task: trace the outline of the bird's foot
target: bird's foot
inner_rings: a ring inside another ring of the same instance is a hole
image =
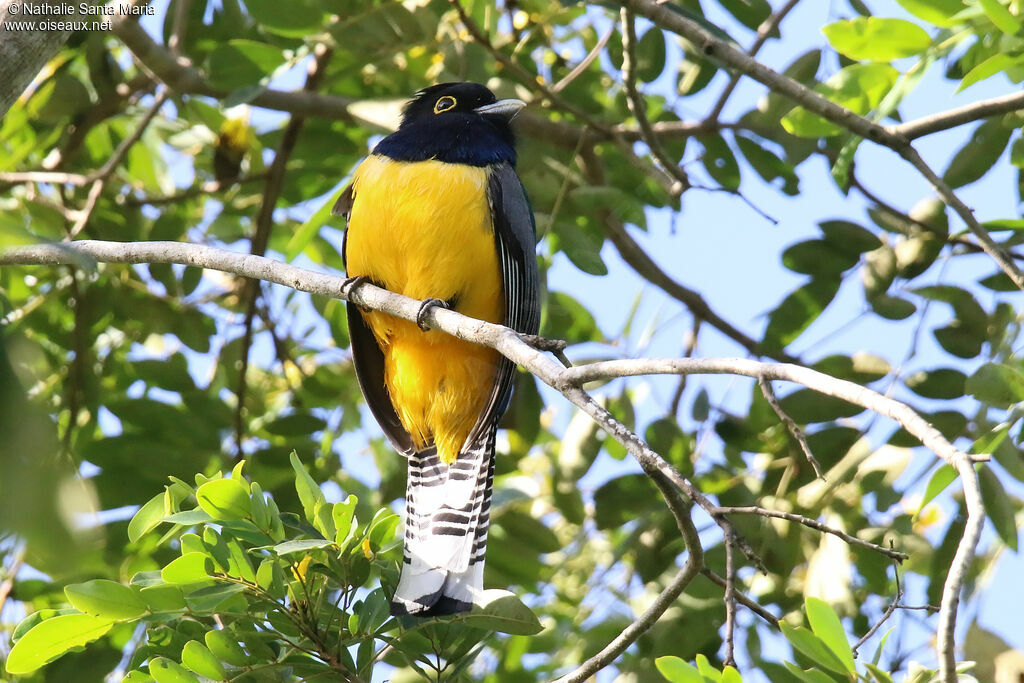
[[[340,292],[345,299],[351,303],[351,294],[360,286],[368,283],[372,284],[372,280],[367,276],[361,275],[348,277],[343,281],[340,287]],[[362,312],[369,312],[371,309],[356,304]]]
[[[416,325],[423,331],[427,331],[430,329],[426,324],[425,318],[431,309],[438,307],[447,309],[449,306],[448,302],[435,298],[428,298],[422,301],[416,316]]]
[[[371,282],[370,277],[363,275],[348,277],[342,282],[340,289],[341,293],[347,300],[355,289],[363,284]]]

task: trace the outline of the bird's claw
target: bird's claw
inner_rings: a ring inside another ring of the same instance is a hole
[[[426,324],[425,319],[430,310],[436,307],[448,309],[449,307],[447,302],[443,300],[435,298],[427,298],[421,302],[416,317],[416,325],[423,331],[427,331],[430,329]]]
[[[340,286],[340,292],[347,300],[355,288],[365,283],[370,282],[370,277],[363,275],[347,277]]]

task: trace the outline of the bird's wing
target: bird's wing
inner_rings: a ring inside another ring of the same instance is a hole
[[[384,374],[384,355],[358,307],[350,303],[346,307],[349,335],[357,379],[367,404],[384,433],[397,451],[407,457],[417,453],[412,438],[402,425],[387,392]],[[351,183],[338,199],[332,210],[333,214],[343,216],[348,221],[356,197]],[[342,257],[344,261],[348,234],[346,230],[342,251]]]
[[[536,258],[536,232],[533,214],[520,179],[511,165],[503,163],[492,167],[489,178],[488,195],[500,265],[504,306],[503,324],[520,333],[536,334],[539,327],[540,312],[539,295],[539,275]],[[502,357],[491,394],[467,441],[469,445],[487,437],[487,431],[494,428],[507,408],[514,380],[514,364]]]

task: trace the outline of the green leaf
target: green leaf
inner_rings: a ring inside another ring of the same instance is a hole
[[[923,510],[925,506],[929,503],[952,483],[958,476],[956,469],[949,465],[942,465],[932,474],[927,485],[920,505],[915,517]]]
[[[833,276],[840,275],[857,264],[859,260],[859,254],[841,251],[828,241],[818,239],[801,241],[789,247],[782,253],[782,261],[785,267],[795,272],[816,276]]]
[[[547,553],[556,552],[561,549],[562,545],[557,536],[551,529],[542,522],[527,514],[514,509],[506,509],[493,520],[504,529],[508,537],[514,539],[524,547],[539,553]]]
[[[783,634],[793,647],[811,659],[814,664],[842,675],[847,675],[848,671],[847,667],[839,658],[817,635],[802,627],[793,627],[781,620],[779,624]]]
[[[128,537],[131,542],[136,542],[162,522],[166,512],[165,503],[165,493],[161,492],[152,498],[135,513],[128,525]]]
[[[917,372],[906,379],[905,383],[907,387],[920,396],[927,398],[947,400],[958,398],[965,394],[966,374],[954,368],[939,368],[934,370]]]
[[[636,45],[636,76],[640,81],[649,82],[656,80],[664,70],[666,58],[666,49],[665,40],[662,30],[654,25],[641,36]]]
[[[201,552],[188,552],[174,560],[163,568],[161,572],[161,578],[166,582],[172,584],[188,584],[208,580],[215,569],[212,558]]]
[[[286,261],[290,262],[307,247],[309,243],[331,216],[331,211],[344,189],[344,188],[328,196],[327,200],[315,211],[306,220],[293,234],[285,248],[285,255]]]
[[[335,541],[342,550],[350,538],[353,528],[355,519],[354,514],[358,500],[355,495],[349,494],[345,501],[334,503],[332,510],[332,514],[336,532]]]
[[[832,300],[838,291],[840,280],[835,278],[824,278],[813,280],[790,293],[776,308],[770,315],[768,324],[764,334],[764,346],[773,350],[781,350],[796,339],[822,312]]]
[[[211,515],[199,508],[180,512],[164,517],[162,521],[181,525],[190,526],[212,521]]]
[[[211,82],[215,87],[225,90],[234,90],[257,83],[262,79],[270,76],[283,61],[281,49],[268,44],[249,40],[235,39],[218,43],[209,55],[207,62],[207,68]]]
[[[113,625],[113,621],[84,614],[69,614],[45,620],[37,624],[20,638],[10,651],[5,666],[8,674],[27,674],[56,659],[72,649],[86,645],[107,633]]]
[[[927,49],[931,43],[931,38],[924,30],[912,22],[900,19],[875,17],[859,17],[854,19],[839,21],[825,26],[822,30],[832,46],[839,52],[852,59],[884,62],[919,54]]]
[[[655,659],[655,666],[665,679],[671,683],[705,683],[705,679],[694,666],[678,657],[672,656],[662,656]]]
[[[1012,551],[1016,552],[1018,547],[1018,533],[1016,525],[1013,506],[1007,493],[995,473],[988,467],[982,465],[978,473],[979,477],[983,506],[986,515],[992,522],[999,537]]]
[[[366,634],[373,634],[387,619],[389,615],[389,603],[382,588],[377,588],[369,593],[358,609],[358,625],[359,633]]]
[[[293,0],[285,4],[272,0],[245,0],[245,5],[255,20],[264,28],[271,32],[288,37],[301,38],[316,32],[321,27],[323,20],[323,13],[318,4],[310,0]]]
[[[869,230],[855,223],[844,220],[826,220],[818,224],[826,240],[834,249],[858,256],[863,253],[872,251],[883,246],[881,240]]]
[[[895,69],[886,64],[853,64],[842,69],[824,83],[817,85],[815,90],[837,104],[862,115],[866,114],[878,105],[896,82],[899,75]],[[782,125],[787,132],[800,137],[824,137],[836,135],[845,132],[843,128],[801,107],[796,107],[782,118]]]
[[[507,634],[520,635],[535,635],[544,629],[532,611],[511,592],[497,589],[484,590],[479,603],[474,605],[473,610],[457,620],[469,626]]]
[[[963,0],[896,0],[900,5],[910,13],[919,18],[940,27],[953,26],[956,22],[952,18],[964,8]]]
[[[558,221],[550,237],[553,249],[562,251],[577,268],[586,273],[593,275],[602,276],[607,274],[608,270],[600,253],[604,243],[604,234],[597,231],[584,229],[574,224],[565,225],[562,221]]]
[[[704,148],[704,153],[701,158],[702,164],[710,176],[721,186],[729,190],[737,190],[741,182],[741,176],[739,164],[725,139],[719,135],[709,135],[696,138]]]
[[[793,167],[760,143],[743,135],[736,135],[735,140],[741,152],[751,166],[764,181],[778,187],[785,194],[792,196],[799,194],[799,179]],[[779,179],[782,183],[775,183]]]
[[[303,539],[289,541],[276,545],[273,549],[276,554],[283,556],[298,553],[307,553],[312,550],[325,549],[335,545],[333,541],[322,539]]]
[[[237,583],[229,583],[219,582],[211,585],[207,585],[192,591],[185,597],[188,608],[191,612],[198,614],[210,614],[221,611],[233,611],[228,605],[234,604],[238,601],[228,602],[246,589]],[[245,606],[246,602],[243,598],[240,605]]]
[[[117,621],[134,619],[145,614],[147,607],[137,592],[119,583],[107,580],[93,580],[84,583],[74,584],[65,587],[65,594],[72,605],[81,612],[113,621]]]
[[[761,25],[771,14],[771,7],[767,0],[720,0],[720,4],[731,14],[746,27],[752,30],[757,30]]]
[[[1003,53],[999,53],[985,60],[970,70],[963,78],[957,90],[958,93],[978,82],[986,79],[994,75],[1024,64],[1024,58]]]
[[[886,295],[879,295],[869,300],[873,311],[883,318],[890,320],[903,320],[909,317],[915,313],[917,309],[913,303],[900,298]]]
[[[943,176],[943,180],[954,189],[973,183],[983,177],[999,159],[1007,145],[1012,131],[1002,125],[1000,116],[979,124],[971,138],[953,157]]]
[[[220,660],[234,666],[244,666],[251,663],[251,658],[241,647],[236,636],[232,631],[226,629],[208,631],[205,635],[205,641],[212,654]]]
[[[323,430],[327,424],[320,418],[305,412],[297,412],[292,414],[280,417],[266,424],[264,428],[268,433],[283,436],[302,436]]]
[[[1003,364],[987,363],[979,368],[966,382],[966,391],[980,401],[996,406],[1007,407],[1024,400],[1024,372],[1016,368]]]
[[[226,671],[220,662],[205,645],[195,640],[191,640],[183,647],[181,658],[184,665],[197,674],[206,678],[216,680],[223,680],[227,678]]]
[[[599,330],[592,314],[581,304],[571,296],[562,292],[550,291],[546,302],[544,322],[542,326],[542,334],[548,338],[562,339],[571,343],[581,343],[587,341],[601,341],[603,337]]]
[[[813,597],[807,597],[805,601],[805,607],[812,632],[821,639],[830,650],[839,657],[850,673],[854,673],[856,669],[852,650],[845,632],[837,615],[827,603],[820,599]]]
[[[199,487],[196,494],[199,507],[208,514],[212,519],[220,521],[228,521],[245,519],[251,514],[250,494],[246,487],[238,480],[225,478],[208,482]]]
[[[151,676],[155,679],[156,683],[199,683],[199,680],[192,674],[178,663],[164,657],[156,657],[149,660],[149,671]]]
[[[986,15],[999,30],[1007,34],[1015,34],[1019,32],[1021,28],[1021,22],[998,0],[978,0],[979,4]]]
[[[302,505],[306,519],[312,524],[315,522],[317,505],[325,502],[324,494],[309,474],[300,460],[296,452],[292,451],[289,457],[292,467],[295,473],[295,487]]]
[[[183,589],[179,586],[161,583],[141,588],[140,595],[149,610],[153,612],[170,612],[184,610],[186,606]]]

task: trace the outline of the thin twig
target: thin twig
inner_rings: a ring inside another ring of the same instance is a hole
[[[687,333],[684,339],[684,345],[682,357],[689,358],[693,356],[697,347],[702,319],[694,317],[691,329]],[[683,394],[687,385],[687,376],[683,374],[680,378],[672,399],[670,405],[669,415],[674,416],[678,414]]]
[[[172,27],[170,35],[167,41],[167,46],[168,50],[173,57],[180,61],[184,60],[182,50],[184,42],[191,0],[177,0],[174,4],[174,14]]]
[[[267,172],[260,172],[241,177],[213,180],[194,185],[174,194],[162,196],[147,196],[137,197],[130,195],[123,195],[117,199],[126,206],[141,206],[145,205],[158,206],[176,203],[199,196],[212,194],[229,189],[237,185],[266,181]]]
[[[904,137],[911,140],[945,130],[951,129],[970,122],[998,115],[1017,111],[1024,108],[1024,92],[1016,92],[980,101],[950,110],[929,115],[907,122],[887,127],[891,134]]]
[[[644,141],[661,170],[675,180],[669,192],[676,198],[692,185],[685,172],[675,160],[671,159],[653,130],[646,114],[645,104],[637,88],[635,71],[637,39],[633,14],[629,9],[623,7],[620,12],[623,53],[621,75],[626,92],[629,109],[636,119],[641,129]]]
[[[139,122],[132,134],[120,143],[101,168],[89,175],[88,181],[92,183],[89,191],[85,207],[79,212],[75,223],[65,239],[69,241],[74,239],[86,226],[98,202],[99,197],[107,181],[118,165],[133,145],[140,140],[145,131],[162,106],[169,96],[169,90],[164,88],[157,93],[151,106]]]
[[[24,562],[27,551],[27,546],[22,545],[15,554],[10,565],[5,572],[6,576],[4,580],[0,585],[0,612],[2,612],[4,606],[13,588],[14,582],[19,571]]]
[[[785,4],[763,21],[759,27],[755,39],[747,51],[747,55],[752,58],[756,56],[773,32],[775,32],[783,20],[800,0],[788,0]],[[742,73],[734,73],[706,117],[707,121],[717,121],[732,94],[742,77]]]
[[[588,659],[571,672],[557,679],[555,683],[582,683],[612,662],[656,622],[700,572],[703,566],[703,552],[699,536],[690,516],[690,506],[682,501],[678,493],[660,472],[652,471],[652,478],[665,498],[676,520],[688,552],[688,557],[683,567],[643,614],[638,617],[598,653]]]
[[[779,619],[755,601],[740,591],[734,591],[734,597],[736,601],[749,609],[771,626],[777,630]],[[725,588],[727,584],[725,579],[707,567],[704,567],[701,572],[708,579],[720,587]]]
[[[740,345],[750,353],[757,356],[763,355],[791,363],[800,363],[799,359],[784,352],[762,351],[760,343],[741,331],[714,311],[700,293],[679,283],[660,267],[629,233],[624,224],[605,210],[602,214],[608,237],[626,263],[642,277],[685,305],[693,315],[706,322]],[[599,186],[604,184],[603,170],[592,150],[582,149],[580,155],[582,168],[589,182]]]
[[[848,544],[864,548],[901,562],[909,558],[907,554],[884,547],[858,538],[806,516],[754,506],[724,506],[716,509],[716,514],[727,515],[739,514],[744,515],[753,515],[786,520],[800,524],[816,530],[836,536]]]
[[[878,630],[891,616],[897,609],[914,610],[923,610],[933,613],[938,612],[939,608],[930,605],[918,606],[910,606],[902,604],[902,599],[904,592],[900,579],[898,565],[894,565],[894,572],[896,587],[896,595],[885,611],[882,616],[852,648],[854,658],[858,657],[860,647],[875,634]]]
[[[12,184],[23,183],[41,183],[64,184],[83,186],[90,182],[88,177],[81,174],[46,171],[30,171],[28,172],[0,172],[0,183],[8,183]]]
[[[611,25],[605,33],[588,53],[581,62],[574,67],[567,75],[550,87],[551,92],[558,93],[566,87],[587,69],[600,54],[610,39],[614,34],[614,25]]]
[[[826,478],[818,461],[811,450],[802,429],[781,407],[769,381],[763,377],[759,377],[758,382],[765,398],[776,414],[785,425],[792,436],[796,440],[808,461],[812,466],[818,478],[826,482]]]
[[[734,542],[727,534],[724,539],[726,560],[726,567],[724,600],[726,611],[725,636],[724,638],[725,654],[722,665],[735,667],[734,644],[736,621],[736,592],[735,588],[736,572],[734,553]]]

